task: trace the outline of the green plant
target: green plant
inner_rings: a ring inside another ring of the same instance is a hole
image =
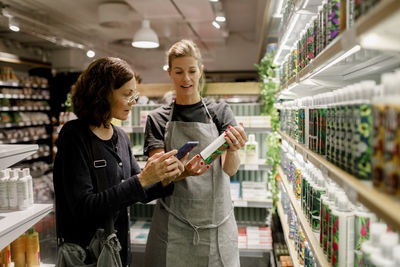
[[[263,115],[270,115],[271,125],[273,132],[266,137],[267,150],[266,157],[266,162],[272,166],[271,171],[269,171],[267,179],[270,187],[274,204],[273,209],[274,213],[276,210],[276,203],[278,199],[278,188],[276,183],[277,167],[280,161],[280,136],[276,131],[279,126],[279,114],[274,105],[276,101],[276,97],[275,96],[279,87],[276,81],[276,67],[273,61],[274,53],[267,53],[260,62],[261,63],[255,65],[259,75],[260,79],[262,82],[260,86],[261,90],[260,98],[264,101],[263,108]]]

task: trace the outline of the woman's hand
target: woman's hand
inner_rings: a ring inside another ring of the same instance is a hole
[[[166,153],[162,152],[157,153],[148,159],[144,168],[138,176],[140,182],[143,187],[162,181],[164,186],[172,180],[181,175],[184,170],[183,163],[174,156],[177,154],[177,150],[173,150]]]
[[[173,181],[179,181],[189,176],[197,176],[202,174],[207,171],[210,167],[209,165],[205,165],[203,161],[201,159],[200,155],[196,155],[185,164],[183,173],[179,176],[174,179]],[[186,156],[181,159],[182,163],[187,158],[189,153],[188,152]]]
[[[228,126],[228,130],[225,131],[225,139],[229,146],[228,152],[233,152],[238,150],[242,147],[244,147],[246,142],[247,142],[247,137],[243,127],[243,123],[240,123],[240,126],[236,126],[232,127],[233,126]]]

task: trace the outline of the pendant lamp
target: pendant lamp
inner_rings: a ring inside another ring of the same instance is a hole
[[[157,35],[154,30],[153,31],[150,27],[150,21],[148,20],[143,20],[142,22],[142,26],[134,35],[132,45],[133,47],[142,48],[155,48],[159,47],[159,40]]]

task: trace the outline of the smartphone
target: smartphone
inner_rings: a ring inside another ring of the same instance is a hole
[[[177,154],[176,155],[177,158],[180,159],[182,158],[195,147],[200,143],[197,141],[189,141],[186,143],[179,149]]]

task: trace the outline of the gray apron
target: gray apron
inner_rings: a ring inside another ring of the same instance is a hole
[[[157,202],[152,219],[152,224],[147,243],[145,255],[145,266],[152,267],[220,266],[234,267],[240,266],[238,246],[238,231],[233,211],[233,207],[230,192],[230,178],[222,169],[221,156],[211,164],[210,169],[201,175],[189,177],[175,183],[174,194]],[[206,106],[203,102],[211,123],[171,121],[174,108],[173,104],[166,127],[165,141],[166,151],[180,147],[188,141],[199,141],[199,145],[193,149],[188,158],[191,159],[194,155],[198,154],[209,144],[218,137],[219,133]]]

